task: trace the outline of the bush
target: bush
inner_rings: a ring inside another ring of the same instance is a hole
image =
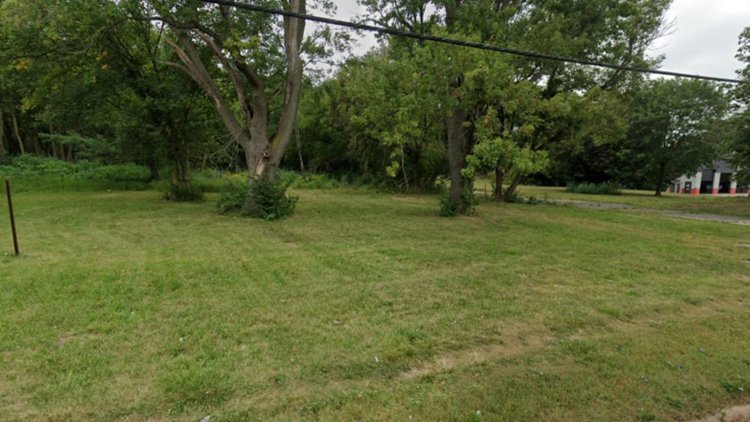
[[[449,182],[445,177],[439,177],[436,181],[435,185],[440,191],[439,201],[440,215],[444,217],[454,217],[460,214],[473,214],[477,201],[473,191],[473,183],[468,183],[464,188],[459,202],[457,202],[450,199]]]
[[[243,208],[243,214],[253,217],[260,218],[267,220],[274,220],[284,218],[292,215],[298,198],[289,196],[286,194],[289,184],[281,180],[271,181],[264,179],[258,179],[251,185],[247,199]]]
[[[217,212],[221,214],[240,214],[249,195],[249,187],[247,182],[232,181],[222,189],[217,204]]]
[[[289,180],[277,180],[273,182],[263,179],[255,181],[250,187],[244,183],[235,182],[230,186],[222,191],[217,206],[217,211],[222,214],[236,214],[268,220],[274,220],[284,218],[292,215],[298,198],[286,195],[289,184]]]
[[[600,184],[592,183],[569,183],[566,187],[566,191],[570,193],[601,195],[621,195],[621,187],[617,184],[613,182],[598,183]]]

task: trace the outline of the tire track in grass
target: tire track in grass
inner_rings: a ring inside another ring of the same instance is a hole
[[[586,339],[593,340],[603,339],[614,332],[621,333],[632,333],[640,329],[648,329],[656,325],[660,325],[679,317],[681,321],[688,319],[704,319],[725,313],[729,307],[737,307],[746,306],[745,302],[730,302],[714,303],[710,306],[693,307],[684,311],[679,315],[674,314],[668,315],[654,314],[631,320],[613,320],[601,328],[594,335],[580,334],[559,337],[554,335],[551,331],[514,330],[507,334],[509,341],[498,344],[481,345],[438,356],[420,366],[414,367],[401,373],[398,378],[405,380],[413,380],[450,371],[459,368],[481,364],[499,358],[514,356],[539,350],[556,341],[565,340],[573,341]]]

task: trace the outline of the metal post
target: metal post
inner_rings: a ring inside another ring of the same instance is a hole
[[[7,196],[11,227],[13,239],[15,255],[17,256],[20,255],[16,228],[14,214],[13,210],[12,199],[11,186],[9,181],[5,179],[6,196]]]

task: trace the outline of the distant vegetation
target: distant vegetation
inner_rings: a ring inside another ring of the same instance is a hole
[[[136,190],[148,188],[150,181],[148,168],[131,163],[123,164],[104,164],[88,161],[80,161],[75,163],[58,160],[53,158],[28,155],[12,157],[8,163],[0,166],[0,178],[12,179],[14,191],[49,191],[53,190],[74,191],[119,190]]]
[[[609,182],[605,182],[603,183],[569,183],[566,187],[566,191],[570,193],[588,194],[597,195],[621,195],[621,188],[617,183]]]

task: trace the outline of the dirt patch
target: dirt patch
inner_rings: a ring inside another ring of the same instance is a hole
[[[570,205],[581,208],[599,209],[608,210],[613,209],[622,210],[639,209],[635,207],[630,205],[618,203],[598,202],[583,201],[579,200],[574,200],[558,199],[551,202],[562,205]]]
[[[661,212],[662,215],[679,218],[703,221],[717,222],[734,224],[746,226],[750,226],[750,220],[745,218],[712,214],[695,214],[678,211],[666,210],[668,211]]]
[[[736,245],[740,248],[750,249],[750,243],[743,243],[741,244]]]
[[[714,415],[709,416],[705,418],[694,421],[695,422],[750,422],[750,405],[746,405],[742,406],[738,406],[726,409]]]
[[[481,345],[449,353],[436,357],[430,361],[401,373],[400,378],[404,380],[413,380],[426,376],[446,372],[457,368],[477,365],[499,358],[514,356],[542,349],[557,340],[564,340],[575,341],[585,339],[594,339],[606,337],[613,332],[623,333],[641,329],[646,329],[673,319],[674,315],[646,315],[634,320],[612,320],[595,333],[578,334],[562,337],[556,337],[551,331],[538,329],[532,332],[529,328],[510,329],[503,334],[503,342],[498,344]],[[682,313],[680,319],[705,318],[715,314],[723,305],[717,302],[710,306],[693,307]]]
[[[633,206],[619,203],[612,203],[594,202],[575,200],[569,200],[560,199],[552,202],[562,205],[571,205],[580,208],[608,210],[627,210],[657,214],[670,217],[694,220],[734,224],[746,226],[750,226],[750,219],[741,217],[713,214],[702,214],[673,210],[665,210]],[[750,244],[744,244],[739,246],[750,248]]]
[[[501,357],[512,356],[542,348],[549,342],[556,339],[551,333],[539,334],[522,334],[517,332],[506,336],[507,340],[500,344],[484,345],[443,355],[419,367],[407,371],[401,374],[401,379],[410,380],[437,373],[447,372],[457,367],[471,366],[479,364]]]

